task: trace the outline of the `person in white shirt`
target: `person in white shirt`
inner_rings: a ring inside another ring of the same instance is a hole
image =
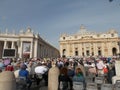
[[[104,64],[102,60],[97,60],[97,65],[96,63],[98,74],[99,75],[103,75],[104,74],[103,69],[105,65]]]

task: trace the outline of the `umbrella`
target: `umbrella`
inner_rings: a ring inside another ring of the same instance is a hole
[[[5,67],[6,66],[10,64],[10,59],[5,59],[4,62]]]
[[[38,73],[43,74],[48,71],[48,68],[45,66],[37,66],[35,69],[35,73]]]

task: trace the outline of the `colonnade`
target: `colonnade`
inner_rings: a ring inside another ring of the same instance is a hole
[[[34,34],[31,30],[29,27],[26,32],[25,30],[25,32],[21,30],[19,34],[15,34],[11,33],[13,34],[6,32],[8,33],[0,33],[0,45],[1,45],[3,46],[0,46],[0,50],[2,51],[0,54],[0,58],[3,58],[2,54],[3,54],[4,49],[15,49],[16,53],[16,57],[12,57],[15,58],[24,58],[25,53],[26,54],[30,57],[28,58],[47,58],[45,57],[50,58],[54,57],[56,58],[60,56],[59,54],[59,50],[55,48],[55,47],[51,45],[39,36],[39,34]],[[26,48],[30,50],[26,51],[25,50]]]

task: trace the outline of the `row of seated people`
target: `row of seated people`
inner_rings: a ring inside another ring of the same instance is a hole
[[[70,90],[74,90],[72,89],[75,88],[73,84],[74,82],[82,82],[83,84],[83,88],[85,88],[86,84],[85,86],[86,82],[84,81],[86,81],[82,71],[81,68],[76,68],[75,70],[71,69],[66,68],[68,67],[63,67],[60,69],[59,82],[59,89],[61,89],[61,82],[63,82],[63,85],[62,90],[67,90],[68,86],[70,87]],[[43,78],[39,78],[39,76],[35,74],[34,76],[33,74],[33,79],[30,75],[29,77],[29,72],[25,69],[27,68],[25,64],[24,63],[21,67],[20,71],[19,72],[19,77],[22,79],[24,77],[27,84],[28,84],[28,88],[30,88],[32,84],[32,80],[36,81],[37,85],[39,85],[39,84],[42,79]],[[41,76],[46,79],[48,78],[47,73],[46,75],[44,74]],[[48,80],[46,80],[46,85],[48,82]],[[77,84],[79,83],[75,83]]]
[[[111,86],[109,85],[113,86],[112,85],[109,81],[108,83],[108,79],[106,82],[107,77],[106,79],[106,74],[104,75],[98,75],[94,76],[94,74],[92,74],[88,73],[88,76],[85,77],[81,69],[80,67],[79,69],[79,67],[74,70],[72,69],[70,69],[66,67],[62,67],[60,70],[59,81],[59,90],[85,90],[87,87],[87,90],[88,90],[88,86],[90,85],[87,85],[92,83],[91,87],[92,86],[94,86],[95,84],[96,88],[95,90],[99,90],[97,89],[100,88],[104,86],[104,88],[106,88],[105,86]],[[80,87],[80,83],[81,85],[82,83],[83,87],[81,87],[82,88],[84,89],[80,89]],[[117,89],[116,89],[114,90],[119,90]],[[89,81],[87,80],[90,79]],[[62,81],[62,86],[61,84]],[[120,89],[119,87],[116,88],[119,88]],[[103,88],[102,90],[104,90]]]
[[[73,90],[73,81],[79,82],[83,82],[85,87],[85,79],[82,72],[80,68],[78,68],[74,71],[73,69],[69,69],[69,71],[67,67],[63,67],[60,69],[59,82],[59,88],[60,86],[60,82],[62,81],[63,82],[67,82],[63,84],[67,86],[65,86],[64,85],[63,90],[67,90],[68,86],[69,85],[70,89],[71,90]],[[39,75],[35,74],[31,76],[29,75],[29,71],[25,69],[27,68],[25,64],[24,64],[22,65],[21,66],[21,67],[19,71],[19,79],[23,79],[24,76],[25,79],[23,80],[25,80],[28,86],[28,88],[30,88],[32,84],[33,81],[35,81],[38,86],[40,82],[43,78],[45,81],[45,85],[49,84],[48,83],[48,72],[43,74],[41,79],[41,74],[39,78]],[[67,83],[69,82],[69,84]],[[36,69],[37,71],[37,68]]]
[[[85,88],[85,78],[81,69],[82,68],[76,68],[76,70],[68,69],[67,67],[63,67],[60,69],[60,73],[58,81],[59,79],[59,83],[58,87],[59,85],[59,90],[68,90],[69,87],[69,90],[71,90],[75,89],[74,85],[72,84],[75,82],[82,82],[83,84],[83,88]]]
[[[81,68],[76,68],[76,70],[70,69],[69,67],[69,69],[66,67],[62,67],[60,70],[60,74],[58,78],[59,78],[59,85],[59,89],[61,89],[61,84],[60,83],[63,82],[64,83],[62,89],[63,90],[67,90],[69,86],[70,90],[73,90],[73,82],[83,82],[84,88],[85,86],[85,79],[82,71]],[[30,88],[32,84],[32,83],[34,80],[37,84],[38,86],[40,82],[42,79],[45,79],[45,83],[47,86],[48,82],[48,74],[46,73],[42,75],[42,78],[39,78],[39,75],[35,74],[35,75],[32,76],[34,77],[29,76],[29,74],[28,70],[25,69],[27,68],[25,64],[24,63],[21,67],[20,71],[19,72],[19,79],[21,77],[25,77],[26,81],[27,85],[28,83],[28,88]]]
[[[69,70],[67,67],[63,67],[60,69],[59,82],[59,90],[60,88],[60,84],[61,80],[63,82],[65,82],[63,86],[63,90],[67,90],[68,86],[69,85],[70,89],[71,90],[73,90],[73,81],[79,82],[83,82],[83,83],[85,87],[85,80],[82,70],[79,68],[77,68],[74,72],[74,70],[69,68]],[[24,81],[25,79],[27,86],[28,84],[28,88],[30,88],[32,84],[33,81],[35,81],[38,86],[40,82],[43,78],[45,80],[45,84],[47,87],[48,81],[48,72],[47,72],[43,74],[42,73],[42,78],[38,76],[40,75],[35,74],[31,76],[29,75],[29,71],[25,69],[27,68],[25,64],[22,64],[20,69],[19,72],[19,79],[23,79],[23,76],[25,78]],[[69,84],[67,83],[69,82]],[[36,69],[37,71],[37,68]]]
[[[47,72],[43,74],[39,74],[29,75],[29,72],[26,68],[28,67],[24,64],[22,64],[20,70],[18,72],[18,78],[16,78],[16,83],[17,81],[18,86],[21,85],[22,83],[23,87],[23,88],[27,88],[25,87],[30,88],[33,82],[37,84],[35,85],[39,85],[40,84],[40,80],[41,82],[44,78],[46,87],[48,83],[48,74],[47,73],[49,72]],[[20,87],[18,87],[18,88],[19,88]]]

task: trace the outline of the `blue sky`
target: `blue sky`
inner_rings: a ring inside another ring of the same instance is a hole
[[[41,37],[57,48],[59,49],[59,38],[61,34],[65,33],[70,34],[74,34],[79,31],[80,26],[82,23],[85,27],[86,25],[87,30],[93,32],[105,32],[112,28],[116,29],[119,33],[120,35],[120,0],[114,0],[113,2],[109,2],[109,0],[0,0],[0,31],[3,32],[7,28],[9,32],[12,32],[14,29],[17,33],[18,32],[22,29],[27,30],[25,29],[29,26],[35,33],[39,33]]]

